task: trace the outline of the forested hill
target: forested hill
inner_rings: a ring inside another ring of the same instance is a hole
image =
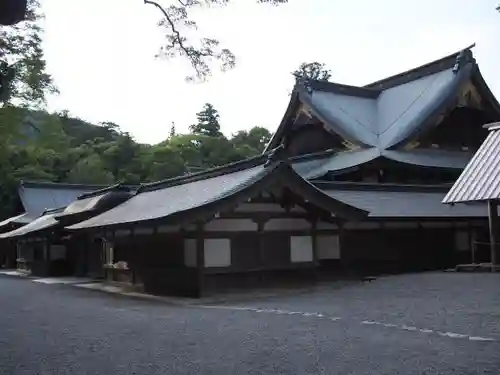
[[[2,218],[14,210],[15,191],[20,180],[29,180],[92,184],[109,184],[120,181],[130,184],[161,180],[189,172],[237,161],[261,153],[270,138],[270,132],[262,127],[255,127],[249,131],[239,131],[228,137],[221,134],[218,111],[208,102],[197,115],[197,122],[190,126],[190,132],[186,134],[177,134],[174,126],[170,124],[170,136],[165,140],[155,145],[138,144],[130,134],[121,131],[119,125],[107,121],[97,125],[70,116],[66,113],[51,114],[41,111],[34,111],[12,107],[0,108],[1,154],[0,174],[2,209]]]

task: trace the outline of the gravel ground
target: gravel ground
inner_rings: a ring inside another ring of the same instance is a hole
[[[185,307],[114,296],[68,286],[39,284],[26,279],[0,275],[0,375],[39,374],[121,374],[149,375],[158,374],[339,374],[375,375],[380,374],[461,374],[500,374],[500,276],[484,274],[429,274],[384,277],[373,282],[338,288],[323,287],[310,294],[258,300],[238,306]],[[478,341],[470,337],[491,340]]]

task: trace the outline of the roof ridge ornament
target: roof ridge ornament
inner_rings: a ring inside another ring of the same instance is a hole
[[[300,85],[304,87],[308,94],[312,94],[313,90],[312,83],[313,80],[305,77],[296,76],[296,85]]]
[[[456,74],[462,67],[468,63],[473,62],[474,60],[472,52],[469,48],[463,50],[457,55],[455,64],[453,67],[452,72]]]
[[[281,145],[273,149],[269,152],[268,157],[263,167],[267,167],[278,162],[283,161],[288,159],[286,154],[286,150],[284,145],[282,143]]]

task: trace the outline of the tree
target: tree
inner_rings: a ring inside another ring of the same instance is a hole
[[[47,94],[57,92],[51,76],[46,72],[46,63],[43,55],[42,42],[42,29],[39,22],[43,18],[38,0],[28,0],[25,20],[15,25],[0,27],[0,67],[1,89],[0,102],[5,105],[18,104],[28,107],[38,107],[44,105]]]
[[[71,171],[68,176],[67,181],[72,183],[91,184],[98,184],[109,185],[114,182],[113,174],[105,169],[104,163],[98,155],[92,155],[77,162],[73,169]]]
[[[212,137],[221,137],[222,135],[220,129],[219,118],[219,114],[212,104],[206,103],[201,111],[196,114],[198,122],[190,126],[190,130],[193,134],[204,135]]]
[[[172,57],[180,56],[186,58],[194,69],[195,74],[186,78],[188,80],[205,80],[211,74],[213,63],[218,62],[222,71],[234,68],[236,59],[234,55],[229,49],[220,47],[219,41],[213,38],[203,37],[196,41],[192,41],[187,36],[187,29],[196,29],[196,23],[190,16],[190,11],[197,8],[215,6],[225,6],[233,0],[172,0],[173,4],[166,6],[162,6],[159,1],[154,1],[144,0],[145,4],[153,5],[161,12],[162,18],[159,24],[165,31],[166,44],[160,48],[160,52],[157,56]],[[259,3],[267,3],[273,5],[280,5],[288,2],[288,0],[255,0]]]
[[[245,157],[250,157],[262,153],[269,142],[272,136],[268,129],[261,127],[257,126],[247,131],[243,130],[236,133],[232,136],[231,141],[236,149]]]
[[[302,63],[297,70],[291,73],[297,79],[313,80],[324,81],[328,81],[331,77],[331,71],[325,67],[325,64],[317,62],[313,62],[309,63]]]
[[[169,138],[171,138],[175,136],[176,134],[176,129],[175,124],[176,123],[172,122],[171,127],[169,133]]]

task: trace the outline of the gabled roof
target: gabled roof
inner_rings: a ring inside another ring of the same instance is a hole
[[[303,103],[313,115],[325,124],[326,130],[339,134],[347,140],[361,147],[374,147],[380,150],[392,149],[411,138],[417,132],[435,124],[438,117],[455,106],[456,95],[464,83],[471,80],[481,92],[482,96],[498,114],[500,119],[500,106],[483,79],[469,46],[463,50],[409,71],[375,82],[363,87],[356,87],[327,82],[307,81],[297,82],[287,111],[279,127],[269,144],[268,148],[276,147],[285,133],[294,111]]]
[[[455,203],[479,201],[496,200],[500,200],[500,123],[495,123],[487,126],[490,132],[487,138],[473,157],[460,176],[443,200],[442,203]]]
[[[22,204],[28,216],[32,219],[39,217],[46,209],[54,208],[65,207],[77,199],[80,195],[104,188],[106,186],[88,185],[70,184],[43,182],[26,181],[21,181],[18,191]]]
[[[298,175],[288,163],[282,160],[272,161],[268,160],[269,155],[265,155],[210,170],[142,186],[138,191],[136,195],[121,205],[83,222],[67,227],[71,230],[128,226],[133,224],[154,225],[160,222],[185,223],[212,218],[216,213],[232,207],[255,196],[263,190],[273,187],[285,187],[302,197],[314,205],[341,217],[352,218],[365,216],[367,212],[339,202],[329,197]]]

